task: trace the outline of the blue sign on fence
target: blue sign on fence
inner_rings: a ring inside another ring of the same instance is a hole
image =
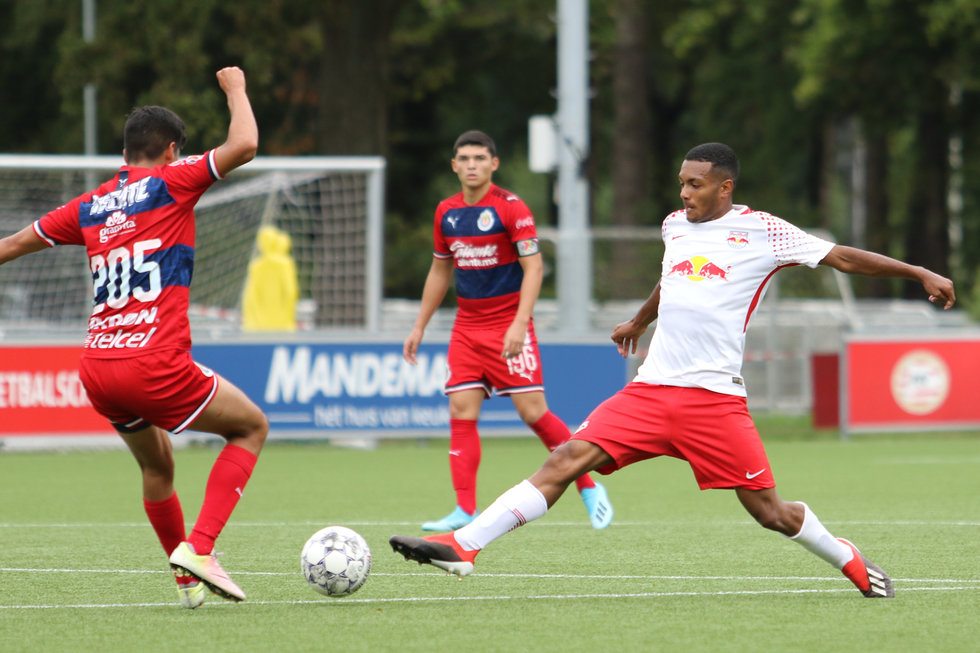
[[[449,423],[448,400],[442,392],[447,372],[445,344],[421,345],[415,367],[403,360],[401,343],[317,343],[198,344],[193,349],[194,358],[235,383],[268,414],[272,432],[332,435],[347,432],[389,432],[393,436],[401,434],[447,434]],[[623,387],[626,380],[626,361],[619,356],[613,344],[540,344],[548,404],[552,411],[573,427],[581,422],[596,405]],[[481,413],[481,429],[522,432],[526,429],[508,398],[494,397],[486,402]]]

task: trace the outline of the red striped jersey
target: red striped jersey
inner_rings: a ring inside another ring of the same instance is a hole
[[[442,259],[454,259],[455,283],[458,305],[456,323],[460,325],[510,325],[516,313],[524,273],[518,258],[539,253],[538,241],[533,216],[524,202],[513,193],[491,184],[487,194],[473,205],[466,205],[461,192],[442,201],[436,209],[434,223],[434,257]]]
[[[34,223],[34,230],[49,246],[74,244],[86,246],[92,280],[93,302],[83,356],[97,358],[122,358],[167,348],[190,350],[191,342],[188,318],[189,288],[193,271],[195,232],[193,208],[200,197],[220,175],[211,150],[204,155],[185,158],[168,165],[149,168],[123,166],[114,178],[45,215]]]

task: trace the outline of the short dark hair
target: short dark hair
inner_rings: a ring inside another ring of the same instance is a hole
[[[731,179],[737,184],[740,168],[739,160],[734,150],[723,143],[713,142],[699,145],[691,149],[685,156],[685,160],[708,162],[712,164],[712,169],[717,171]]]
[[[460,135],[456,140],[453,147],[453,152],[454,158],[461,146],[472,145],[483,146],[487,148],[492,156],[496,158],[496,148],[494,142],[488,134],[478,130],[469,130]]]
[[[160,156],[172,142],[176,144],[177,150],[181,150],[186,142],[186,131],[184,123],[176,113],[164,107],[158,106],[141,106],[133,109],[128,116],[124,129],[124,146],[127,161],[152,160]]]

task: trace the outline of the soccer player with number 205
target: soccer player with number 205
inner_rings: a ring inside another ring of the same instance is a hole
[[[93,306],[80,364],[80,377],[94,408],[111,422],[141,467],[144,509],[170,560],[182,606],[196,609],[204,600],[206,587],[223,598],[240,601],[246,596],[219,565],[213,552],[214,543],[242,494],[268,433],[268,421],[260,409],[237,387],[192,360],[188,311],[195,242],[194,205],[212,183],[254,158],[258,143],[258,129],[247,94],[244,72],[235,66],[217,71],[217,80],[226,97],[230,115],[226,142],[200,156],[179,158],[186,139],[185,125],[175,113],[161,106],[135,107],[124,126],[124,164],[111,180],[59,207],[18,232],[0,240],[0,264],[54,245],[81,245],[87,248],[93,291]],[[214,463],[207,482],[203,505],[189,538],[186,534],[182,509],[174,487],[174,459],[168,434],[189,429],[221,435],[227,442]],[[115,544],[106,540],[106,551]]]

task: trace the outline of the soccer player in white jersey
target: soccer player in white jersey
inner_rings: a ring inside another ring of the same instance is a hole
[[[801,264],[812,268],[820,264],[850,273],[920,281],[930,300],[948,310],[956,301],[952,281],[932,271],[868,251],[842,246],[809,235],[782,219],[732,202],[740,166],[735,152],[723,143],[707,143],[689,150],[679,171],[680,195],[685,209],[669,214],[663,224],[664,255],[661,278],[635,317],[614,327],[612,338],[623,357],[636,352],[638,340],[654,320],[658,320],[648,355],[633,381],[590,413],[569,442],[555,450],[535,474],[504,493],[470,524],[450,533],[422,538],[395,535],[389,540],[394,550],[409,559],[427,563],[461,576],[471,573],[476,554],[492,541],[515,528],[544,515],[576,477],[595,469],[604,475],[638,461],[665,455],[688,461],[700,488],[732,489],[743,506],[763,527],[777,531],[842,571],[866,598],[893,597],[892,580],[847,540],[833,536],[804,502],[784,500],[777,494],[773,475],[759,435],[746,408],[746,391],[740,371],[748,322],[763,296],[770,277],[782,267]]]

